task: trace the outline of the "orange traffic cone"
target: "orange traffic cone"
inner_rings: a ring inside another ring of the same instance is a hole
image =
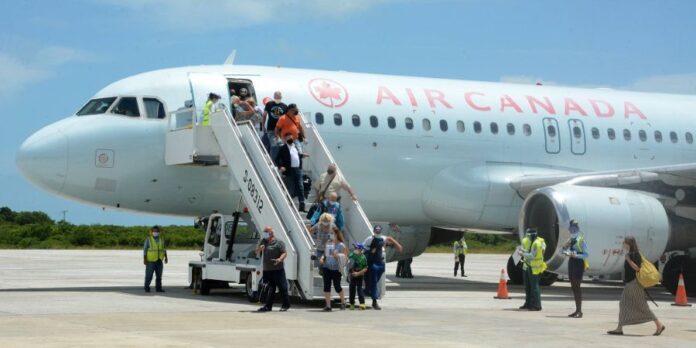
[[[510,299],[508,295],[507,284],[507,280],[505,274],[505,269],[501,269],[501,274],[498,288],[497,292],[497,296],[493,297],[496,299]]]
[[[691,306],[691,304],[688,304],[684,282],[683,276],[681,273],[679,276],[678,286],[676,296],[675,303],[672,304],[672,306]]]

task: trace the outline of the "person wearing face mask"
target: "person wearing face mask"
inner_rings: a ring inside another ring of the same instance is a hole
[[[168,263],[167,253],[163,237],[160,234],[159,226],[153,226],[150,231],[150,236],[144,241],[144,257],[143,261],[146,268],[144,287],[145,292],[150,292],[150,286],[154,272],[156,275],[156,292],[164,292],[162,285],[163,263]]]
[[[656,326],[656,330],[653,336],[659,336],[666,328],[650,309],[647,302],[648,298],[646,290],[640,285],[636,279],[636,275],[640,270],[643,259],[641,255],[635,237],[628,236],[623,240],[624,259],[624,286],[619,305],[620,309],[619,314],[619,321],[617,329],[606,332],[611,335],[623,335],[623,327],[627,325],[634,325],[653,321]]]
[[[316,248],[316,263],[321,272],[321,266],[318,261],[324,254],[324,248],[329,238],[329,234],[338,230],[338,229],[334,223],[334,216],[328,213],[325,213],[320,216],[319,221],[310,228],[310,233],[315,242]]]
[[[293,197],[298,197],[299,205],[299,211],[305,211],[305,203],[302,167],[302,161],[303,155],[297,146],[292,136],[288,135],[286,138],[286,144],[279,150],[275,159],[276,164],[282,174],[287,176],[288,179],[287,188]],[[313,223],[316,223],[316,219]]]
[[[278,150],[277,139],[275,135],[276,124],[279,118],[287,112],[288,106],[282,102],[282,94],[279,90],[274,93],[273,99],[265,103],[261,123],[261,130],[264,134],[262,141],[271,158],[275,158]]]
[[[347,250],[343,243],[343,239],[339,231],[331,231],[324,247],[324,255],[319,259],[323,269],[322,275],[323,281],[323,287],[325,299],[325,304],[324,311],[331,311],[331,286],[333,282],[334,289],[340,298],[340,309],[344,311],[346,307],[345,302],[344,292],[341,286],[341,264],[345,264],[347,257]],[[341,258],[345,259],[342,261]]]
[[[338,201],[338,195],[334,192],[328,194],[327,197],[315,211],[313,216],[311,217],[310,222],[314,226],[322,214],[327,213],[334,217],[334,222],[336,226],[339,230],[343,230],[345,226],[344,218],[341,205]]]
[[[204,126],[209,126],[210,124],[210,115],[213,111],[213,106],[219,101],[221,97],[218,95],[214,93],[210,93],[202,111],[202,116],[201,125]]]
[[[284,268],[284,261],[287,256],[285,244],[281,241],[275,238],[273,227],[266,226],[263,231],[261,240],[257,246],[255,252],[257,257],[263,253],[263,278],[268,284],[268,294],[266,302],[262,307],[258,309],[258,312],[266,312],[272,310],[273,303],[275,296],[276,286],[279,290],[282,301],[281,312],[287,311],[290,307],[287,281]]]
[[[368,291],[364,292],[372,297],[372,308],[376,310],[382,310],[377,301],[380,295],[379,290],[379,282],[385,270],[385,247],[395,247],[400,254],[403,250],[402,246],[393,238],[389,236],[382,236],[382,225],[375,225],[373,230],[374,235],[366,238],[363,244],[366,249],[366,254],[368,268],[365,287]]]
[[[290,135],[296,142],[296,144],[300,149],[304,140],[304,130],[302,125],[302,121],[297,104],[288,104],[287,113],[279,118],[276,124],[276,136],[279,138],[286,139]]]
[[[525,304],[519,309],[526,309],[530,311],[542,311],[539,283],[539,279],[541,275],[546,269],[546,264],[544,261],[544,253],[546,246],[544,239],[537,236],[537,230],[534,228],[527,228],[525,236],[522,242],[522,249],[517,251],[523,258],[523,263],[525,291]]]
[[[586,243],[582,234],[581,236],[579,225],[577,221],[573,219],[569,224],[570,238],[565,243],[562,249],[563,255],[569,258],[568,263],[568,273],[571,286],[574,295],[576,311],[567,316],[574,318],[583,318],[582,307],[582,303],[581,284],[584,272],[589,266],[587,261],[588,251]]]

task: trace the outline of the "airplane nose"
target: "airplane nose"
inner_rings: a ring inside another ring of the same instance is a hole
[[[57,192],[61,191],[66,179],[68,163],[68,153],[67,140],[64,134],[54,127],[49,126],[35,133],[24,141],[17,153],[16,158],[16,164],[24,176],[34,184],[47,190]]]

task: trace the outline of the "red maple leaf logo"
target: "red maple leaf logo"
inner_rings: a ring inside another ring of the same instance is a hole
[[[334,108],[335,107],[340,107],[346,103],[348,96],[347,92],[342,85],[334,81],[322,79],[316,79],[309,82],[310,92],[321,104]]]

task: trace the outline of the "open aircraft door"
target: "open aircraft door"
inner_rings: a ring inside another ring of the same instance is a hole
[[[210,93],[214,93],[222,97],[219,103],[228,106],[230,98],[227,80],[225,77],[219,74],[191,72],[192,73],[188,73],[189,81],[192,98],[196,113],[196,124],[200,124],[202,121],[202,112],[206,102]]]

